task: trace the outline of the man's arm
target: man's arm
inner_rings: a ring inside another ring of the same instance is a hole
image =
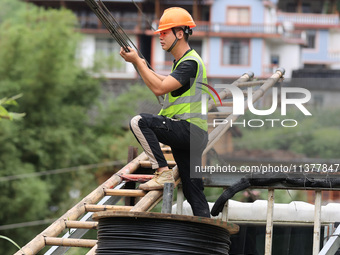
[[[120,55],[126,60],[124,61],[130,62],[135,65],[139,72],[142,78],[145,83],[149,88],[156,96],[160,96],[173,91],[181,87],[181,83],[176,80],[176,79],[169,75],[168,76],[164,76],[157,74],[148,68],[143,59],[139,57],[137,53],[133,49],[129,47],[130,52],[126,52],[121,48]]]
[[[162,82],[167,76],[158,74],[151,70],[155,76],[156,75]]]

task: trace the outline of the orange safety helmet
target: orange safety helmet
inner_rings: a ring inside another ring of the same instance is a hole
[[[191,28],[195,27],[196,25],[192,17],[189,13],[189,12],[182,8],[178,7],[173,7],[165,10],[161,18],[160,19],[158,30],[157,29],[154,33],[156,34],[161,32],[162,31],[176,27],[185,26]]]

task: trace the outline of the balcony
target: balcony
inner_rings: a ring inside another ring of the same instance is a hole
[[[279,24],[280,23],[284,23],[288,22],[292,23],[296,26],[303,27],[318,27],[323,28],[338,27],[340,26],[339,17],[337,14],[319,14],[297,13],[290,13],[278,12],[277,19]]]
[[[278,27],[274,25],[255,24],[243,25],[237,25],[221,23],[199,22],[197,22],[197,26],[194,30],[200,32],[221,33],[238,33],[265,34],[279,34]]]

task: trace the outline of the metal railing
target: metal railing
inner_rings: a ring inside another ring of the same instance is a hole
[[[340,61],[340,51],[329,51],[328,53],[328,57],[330,60],[339,61]]]
[[[340,246],[340,224],[335,231],[322,249],[319,254],[320,255],[332,255],[336,253],[339,250]]]
[[[213,23],[201,21],[197,21],[197,27],[195,27],[195,31],[205,32],[224,33],[251,33],[272,34],[279,34],[279,28],[277,25],[273,24],[237,24],[217,23]]]
[[[148,24],[145,20],[138,17],[139,16],[135,16],[133,17],[117,17],[116,19],[117,21],[124,30],[128,31],[132,31],[139,30],[144,31],[150,29],[150,28]],[[85,30],[88,29],[103,30],[107,31],[105,27],[98,18],[94,15],[90,14],[91,15],[78,15],[78,20],[79,28]]]

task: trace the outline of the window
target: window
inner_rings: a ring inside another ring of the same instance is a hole
[[[229,7],[227,10],[227,23],[230,24],[249,24],[250,22],[250,9],[247,7]]]
[[[247,39],[225,39],[223,42],[223,57],[222,61],[223,65],[249,65],[249,40]]]
[[[306,48],[313,49],[315,49],[316,33],[316,31],[314,30],[308,30],[306,31],[307,39],[307,44]]]
[[[270,60],[271,64],[274,65],[278,66],[280,62],[280,58],[279,55],[271,55]]]
[[[101,70],[99,71],[112,72],[125,72],[126,65],[124,60],[120,57],[119,53],[120,51],[120,47],[117,42],[116,42],[111,38],[96,38],[95,45],[95,65]]]

